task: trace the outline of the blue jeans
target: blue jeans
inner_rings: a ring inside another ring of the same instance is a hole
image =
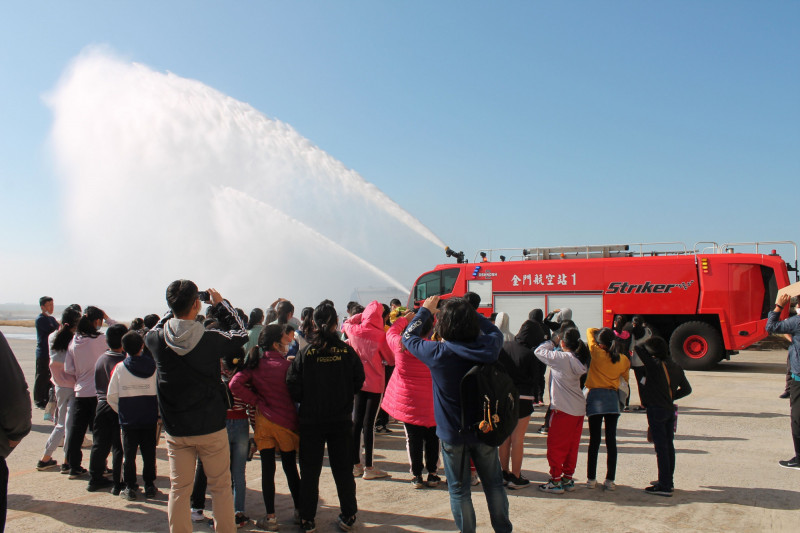
[[[492,526],[496,533],[510,533],[513,529],[509,518],[508,501],[506,491],[503,485],[503,478],[497,448],[480,443],[464,444],[452,444],[442,441],[442,455],[449,492],[452,513],[457,527],[463,533],[476,533],[476,519],[471,497],[470,468],[469,458],[473,461],[481,481],[487,502]]]
[[[233,483],[234,507],[236,513],[244,513],[246,490],[245,470],[247,457],[249,450],[249,424],[247,418],[243,419],[228,419],[226,423],[227,427],[228,439],[230,447],[230,455],[231,475]]]

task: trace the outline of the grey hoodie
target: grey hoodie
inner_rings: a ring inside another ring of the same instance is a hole
[[[202,324],[194,320],[187,320],[176,318],[172,318],[167,321],[164,330],[164,336],[165,342],[177,355],[181,356],[185,355],[195,348],[203,336],[205,329]]]

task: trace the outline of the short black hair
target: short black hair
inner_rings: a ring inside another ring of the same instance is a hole
[[[137,355],[141,351],[144,344],[144,341],[141,335],[134,331],[130,331],[122,336],[121,343],[126,354],[133,356]]]
[[[54,300],[52,299],[54,298],[47,296],[43,296],[39,299],[39,303],[40,307]]]
[[[480,333],[480,327],[477,312],[473,307],[470,302],[462,298],[452,298],[445,301],[441,308],[435,327],[435,330],[438,336],[447,341],[460,342],[471,342],[475,340]]]
[[[130,329],[133,330],[141,330],[144,326],[144,322],[142,318],[134,318],[131,322]]]
[[[106,342],[109,348],[116,351],[122,347],[122,337],[128,332],[128,328],[123,324],[114,324],[107,329],[106,334]]]
[[[566,349],[572,352],[576,351],[580,345],[580,333],[576,328],[572,327],[568,327],[561,335],[561,340],[564,344]]]
[[[391,299],[391,300],[389,305],[402,306],[402,304],[400,300],[396,298]]]
[[[463,298],[468,301],[476,311],[480,305],[481,301],[481,297],[477,293],[469,291],[464,294]]]
[[[649,354],[662,361],[670,359],[669,347],[664,339],[658,336],[652,336],[644,342],[644,347]]]
[[[160,317],[156,314],[149,314],[144,317],[143,322],[144,320],[144,326],[149,329],[151,329],[157,324],[160,319]]]
[[[182,316],[189,312],[194,303],[198,297],[198,288],[196,284],[189,280],[182,279],[173,281],[167,288],[166,293],[166,299],[169,307],[176,316]]]

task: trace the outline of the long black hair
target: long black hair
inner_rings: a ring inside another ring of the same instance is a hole
[[[275,342],[280,342],[284,334],[291,332],[294,329],[285,324],[272,324],[264,326],[258,336],[257,345],[252,347],[245,356],[243,364],[243,369],[253,369],[257,368],[264,352],[272,350]]]
[[[88,306],[78,323],[77,329],[77,333],[82,336],[96,338],[100,333],[94,325],[95,321],[104,319],[105,315],[104,311],[94,306]]]
[[[304,307],[301,312],[301,324],[299,330],[300,334],[306,339],[312,334],[314,326],[313,325],[313,315],[314,309],[311,307]]]
[[[254,308],[250,313],[249,318],[246,329],[249,330],[253,329],[254,326],[259,324],[263,321],[264,313],[262,309],[258,308]]]
[[[615,364],[620,361],[620,349],[624,349],[618,342],[613,330],[609,328],[601,328],[596,334],[596,340],[598,344],[608,355],[611,361]]]
[[[294,313],[294,306],[289,300],[285,300],[278,303],[275,309],[277,313],[277,320],[279,324],[284,324],[288,323],[289,315]]]
[[[335,330],[338,323],[338,316],[335,307],[326,301],[315,307],[312,317],[314,328],[312,333],[308,339],[309,343],[318,348],[324,348],[331,344],[335,344],[340,342]]]
[[[55,351],[62,351],[67,349],[74,335],[76,327],[81,317],[81,313],[73,308],[67,308],[62,312],[61,326],[54,338],[51,349]]]

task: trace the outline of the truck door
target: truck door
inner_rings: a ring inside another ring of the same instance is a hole
[[[504,312],[509,315],[509,329],[515,336],[524,321],[528,319],[528,315],[530,311],[536,308],[542,309],[546,314],[546,296],[542,294],[496,294],[494,298],[494,310],[497,312]]]
[[[568,308],[572,309],[572,318],[580,332],[582,339],[586,340],[586,329],[591,328],[599,328],[603,327],[603,298],[601,294],[554,294],[547,297],[547,307],[546,314],[553,310]]]

